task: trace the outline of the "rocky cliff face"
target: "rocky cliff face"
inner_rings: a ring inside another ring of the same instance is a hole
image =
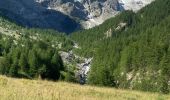
[[[87,29],[87,28],[91,28],[102,23],[109,18],[110,18],[114,16],[123,10],[130,10],[137,11],[148,4],[152,2],[154,0],[37,0],[35,1],[39,3],[43,6],[49,9],[52,9],[63,13],[69,16],[74,19],[78,20],[83,27]]]
[[[100,24],[107,19],[114,16],[115,15],[120,11],[119,4],[118,0],[35,0],[43,6],[49,9],[52,9],[63,13],[69,16],[74,19],[79,21],[84,28],[90,28]]]
[[[0,0],[0,13],[1,13],[6,16],[22,25],[30,27],[50,28],[63,32],[69,33],[74,31],[82,26],[86,29],[91,28],[102,23],[109,18],[113,17],[121,11],[124,10],[132,10],[136,11],[148,4],[154,0]]]

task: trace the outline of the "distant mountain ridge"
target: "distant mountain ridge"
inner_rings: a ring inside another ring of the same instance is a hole
[[[49,8],[47,9],[52,9],[63,13],[73,18],[78,19],[79,19],[81,24],[85,29],[90,28],[91,28],[102,23],[106,20],[118,14],[120,11],[125,10],[131,10],[136,11],[140,10],[140,9],[153,1],[154,0],[36,0],[36,2],[39,2],[43,6]]]
[[[11,19],[24,26],[30,27],[47,28],[54,29],[60,32],[64,32],[69,33],[73,32],[76,30],[81,29],[81,27],[86,29],[91,28],[98,25],[102,23],[106,20],[118,14],[120,11],[125,10],[132,10],[136,11],[148,4],[153,0],[149,0],[150,2],[144,2],[147,0],[1,0],[0,3],[0,9],[1,13]]]

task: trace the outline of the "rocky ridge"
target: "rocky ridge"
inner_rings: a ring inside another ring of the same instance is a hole
[[[36,0],[36,2],[40,3],[42,6],[47,8],[48,9],[52,9],[63,13],[78,21],[85,29],[91,28],[102,23],[106,20],[117,15],[120,11],[125,10],[130,10],[137,11],[148,4],[152,2],[154,0]]]
[[[27,27],[46,28],[54,29],[60,32],[64,32],[69,33],[74,32],[74,31],[79,29],[84,28],[86,29],[91,28],[102,23],[106,20],[112,17],[113,17],[123,10],[131,10],[138,11],[139,9],[152,2],[154,0],[1,0],[0,3],[0,14],[4,15],[22,25]]]

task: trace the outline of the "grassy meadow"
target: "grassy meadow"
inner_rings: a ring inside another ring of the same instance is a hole
[[[4,76],[0,76],[0,100],[170,100],[170,95],[163,95],[156,93],[143,92],[127,90],[123,90],[111,88],[101,87],[97,87],[82,85],[75,84],[63,82],[54,82],[38,80],[17,79],[13,78],[9,78]]]

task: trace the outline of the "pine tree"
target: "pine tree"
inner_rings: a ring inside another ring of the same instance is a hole
[[[35,51],[31,50],[30,50],[28,55],[29,57],[28,56],[29,60],[29,72],[30,76],[35,77],[36,75],[39,64],[38,63],[38,59],[35,53]]]
[[[13,77],[17,77],[18,75],[18,67],[16,62],[12,64],[9,70],[9,75]]]
[[[10,65],[9,66],[9,61],[5,58],[0,58],[0,74],[4,75],[8,73],[8,69]]]
[[[165,54],[162,59],[161,64],[161,70],[162,68],[161,72],[162,70],[161,75],[162,75],[161,80],[161,89],[160,89],[162,93],[168,94],[170,92],[168,86],[169,78],[170,74],[169,71],[170,73],[170,68],[169,64],[170,64],[168,57],[168,56],[169,55]]]
[[[26,57],[25,53],[21,53],[19,61],[20,70],[23,72],[27,72],[28,68],[27,60]]]
[[[43,64],[42,67],[39,68],[38,72],[39,76],[38,74],[39,79],[45,78],[45,74],[47,70],[46,65]]]

